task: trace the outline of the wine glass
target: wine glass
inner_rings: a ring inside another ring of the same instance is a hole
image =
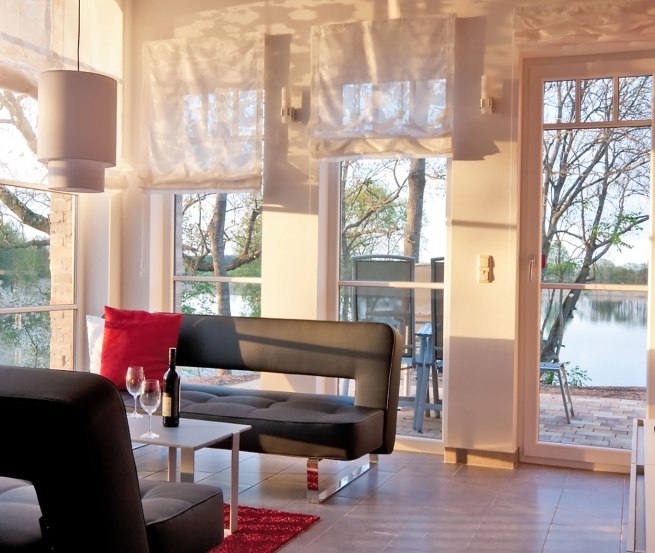
[[[143,438],[148,438],[150,439],[159,437],[160,436],[152,431],[152,413],[158,408],[161,399],[160,384],[158,380],[149,379],[144,381],[142,392],[140,396],[140,401],[142,408],[149,414],[149,431],[140,436]]]
[[[142,366],[129,366],[126,375],[126,386],[127,390],[134,398],[134,411],[127,416],[130,418],[141,418],[144,416],[137,412],[137,398],[142,392],[143,384],[145,380],[144,370]]]

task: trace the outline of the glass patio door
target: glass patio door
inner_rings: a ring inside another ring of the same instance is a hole
[[[651,189],[653,59],[649,56],[627,58],[619,56],[526,61],[523,77],[522,145],[521,306],[521,365],[525,411],[522,450],[525,458],[548,458],[571,462],[626,465],[631,442],[632,420],[645,414],[648,338],[650,239],[651,215],[653,211]]]

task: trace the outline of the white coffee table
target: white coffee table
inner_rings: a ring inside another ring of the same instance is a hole
[[[209,446],[228,438],[232,438],[230,508],[230,532],[234,532],[237,528],[238,484],[239,476],[239,456],[240,434],[245,431],[249,430],[252,426],[183,418],[177,428],[163,427],[161,416],[154,415],[152,419],[152,430],[160,436],[156,438],[143,438],[142,435],[148,431],[148,416],[138,419],[128,418],[131,440],[136,443],[164,446],[168,448],[168,481],[175,481],[177,469],[177,448],[181,451],[180,478],[182,482],[194,482],[195,450]]]

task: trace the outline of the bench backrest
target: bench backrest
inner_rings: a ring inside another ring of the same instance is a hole
[[[395,438],[402,348],[402,338],[392,326],[383,323],[210,316],[185,314],[182,319],[178,342],[177,363],[183,366],[333,377],[354,379],[356,383],[354,402],[356,406],[385,409],[385,442],[392,447]]]
[[[129,434],[124,405],[117,389],[110,381],[98,375],[88,373],[0,366],[0,420],[4,421],[2,432],[2,454],[0,458],[0,475],[32,482],[35,488],[43,516],[42,523],[44,538],[55,551],[108,553],[117,551],[148,552],[148,544],[137,475]]]

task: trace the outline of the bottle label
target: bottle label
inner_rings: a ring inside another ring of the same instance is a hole
[[[164,393],[162,399],[162,417],[172,417],[172,397],[170,394]]]

